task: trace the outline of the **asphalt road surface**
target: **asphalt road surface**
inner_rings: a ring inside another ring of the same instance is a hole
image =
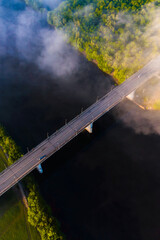
[[[4,171],[0,173],[0,196],[7,191],[25,176],[28,174],[40,164],[48,158],[66,144],[70,141],[81,132],[90,124],[98,119],[107,112],[120,102],[127,96],[132,92],[138,88],[144,83],[155,75],[160,74],[160,56],[159,56],[150,62],[143,68],[133,75],[122,84],[116,87],[110,92],[103,97],[79,115],[56,132],[18,160]],[[41,159],[39,158],[44,157]]]

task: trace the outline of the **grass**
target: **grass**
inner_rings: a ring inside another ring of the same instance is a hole
[[[14,187],[10,190],[0,197],[0,240],[22,240],[20,239],[27,240],[39,240],[41,239],[36,229],[34,228],[28,223],[27,218],[27,214],[26,209],[22,202],[18,193]],[[5,168],[5,162],[6,158],[2,150],[0,148],[0,171],[4,170]]]
[[[28,240],[40,240],[40,237],[35,229],[28,223],[27,218],[26,210],[23,204],[19,198],[17,192],[13,189],[12,189],[6,193],[2,196],[0,198],[0,239],[3,240],[21,240],[19,239]]]

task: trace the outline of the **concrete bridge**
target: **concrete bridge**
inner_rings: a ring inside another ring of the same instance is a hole
[[[122,84],[116,87],[110,92],[100,99],[79,115],[45,140],[6,169],[0,173],[0,196],[4,193],[17,183],[34,169],[39,166],[39,170],[42,172],[41,166],[40,164],[56,152],[75,137],[85,129],[91,133],[92,131],[92,127],[94,122],[111,109],[120,102],[127,96],[138,88],[148,80],[160,73],[160,56],[159,56],[150,62],[143,68],[133,75]]]

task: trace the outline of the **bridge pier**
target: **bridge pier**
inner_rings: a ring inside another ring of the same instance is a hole
[[[135,91],[131,92],[128,96],[125,97],[132,101],[133,99],[134,101]]]
[[[135,101],[137,100],[134,100],[136,90],[135,90],[132,92],[127,96],[125,97],[128,99],[132,101],[133,102],[142,109],[145,110],[145,107],[141,105],[137,102]]]
[[[43,169],[41,164],[40,164],[36,167],[40,174],[41,173],[42,174],[43,173]]]
[[[90,125],[85,128],[85,130],[86,130],[90,133],[94,132],[93,131],[93,123],[90,124]]]

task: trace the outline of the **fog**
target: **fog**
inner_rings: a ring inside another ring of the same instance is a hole
[[[67,40],[62,32],[47,28],[41,24],[43,16],[29,8],[24,8],[24,10],[19,12],[14,10],[10,6],[5,6],[5,4],[1,3],[0,8],[0,28],[1,32],[0,37],[0,57],[4,57],[8,56],[17,57],[23,62],[24,61],[32,62],[38,66],[42,70],[48,72],[53,75],[59,77],[65,77],[69,74],[70,76],[78,67],[78,61],[77,54],[71,51],[71,47],[67,44]]]
[[[65,0],[42,0],[42,4],[43,4],[48,7],[50,8],[48,9],[53,9],[57,7],[60,3],[64,1]]]
[[[126,69],[131,69],[131,72],[141,68],[151,60],[160,54],[160,8],[154,3],[149,3],[142,7],[140,11],[135,13],[136,12],[120,11],[117,15],[114,24],[116,29],[123,28],[122,34],[119,34],[118,40],[116,34],[103,24],[100,23],[97,30],[91,34],[94,36],[101,35],[106,45],[107,50],[110,43],[113,49],[112,43],[117,39],[117,43],[121,46],[120,41],[125,47],[123,54],[119,48],[114,53],[113,60],[113,67],[118,68]],[[153,134],[151,133],[159,134],[160,132],[158,123],[160,118],[159,111],[153,111],[156,104],[160,106],[160,82],[157,78],[157,75],[153,79],[143,86],[142,85],[141,90],[137,91],[136,94],[138,96],[135,100],[138,104],[142,105],[147,109],[146,111],[139,109],[133,107],[127,104],[122,105],[126,112],[130,112],[130,115],[124,117],[120,115],[120,117],[124,122],[128,126],[133,128],[138,135],[139,133],[146,134]],[[94,10],[93,4],[89,4],[79,10],[74,12],[73,14],[79,17],[91,17]],[[69,35],[68,29],[75,28],[74,22],[70,22],[64,27],[64,31]],[[140,24],[142,23],[148,23],[146,24]],[[102,51],[105,48],[102,47]]]
[[[26,61],[35,64],[39,69],[57,77],[57,81],[63,81],[67,82],[75,80],[71,76],[80,70],[79,59],[77,53],[71,50],[71,48],[67,43],[67,38],[62,31],[54,30],[41,23],[43,16],[40,14],[26,7],[18,13],[18,7],[15,12],[15,3],[20,4],[18,0],[14,2],[14,9],[11,8],[12,3],[3,1],[0,4],[0,27],[1,31],[0,38],[0,57],[5,59],[8,55],[14,58],[19,58],[22,64]],[[127,105],[121,107],[131,114],[127,117],[123,118],[123,113],[120,117],[126,125],[133,128],[138,133],[150,134],[151,133],[159,133],[159,127],[157,123],[159,120],[159,113],[147,111],[147,112],[141,110],[137,112],[137,107],[136,109],[127,104]],[[149,18],[151,22],[146,29],[138,29],[139,36],[142,36],[142,31],[144,39],[148,39],[148,49],[142,48],[142,56],[148,58],[152,52],[153,48],[158,50],[160,47],[160,19],[159,21],[160,12],[160,8],[155,8],[153,4],[148,4],[140,12],[148,15],[150,11]],[[133,22],[133,16],[126,13],[120,13],[118,16],[117,24],[123,23],[127,24],[127,28],[129,29],[135,30],[135,23]],[[150,85],[150,95],[147,95],[148,98],[155,95],[155,90],[151,90],[152,88],[156,90],[156,95],[159,99],[160,85],[159,83],[154,87]],[[92,6],[90,5],[81,10],[80,14],[87,14],[92,10]],[[44,0],[44,3],[50,5],[53,9],[60,1],[54,1],[54,6],[52,5],[53,1]],[[132,62],[133,55],[130,59],[124,57],[124,62]],[[90,88],[86,85],[84,93],[87,97],[87,92]],[[7,75],[13,69],[7,69]],[[102,88],[102,83],[100,83],[99,90]],[[137,51],[140,50],[138,46]]]
[[[1,29],[0,42],[0,87],[0,123],[4,125],[20,146],[34,146],[46,137],[46,132],[52,133],[63,125],[66,117],[69,121],[84,109],[96,101],[98,95],[100,97],[110,90],[112,78],[104,74],[93,64],[88,62],[83,55],[66,43],[67,39],[64,36],[63,32],[57,31],[48,25],[43,16],[37,12],[27,7],[20,1],[4,1],[0,6],[1,15],[0,22]],[[31,135],[34,129],[34,137]]]
[[[130,101],[128,100],[127,100],[122,103],[124,104],[119,105],[114,113],[115,117],[122,121],[125,126],[134,130],[136,134],[146,135],[155,134],[160,134],[160,111],[148,110],[144,110],[139,107]]]
[[[44,172],[43,176],[35,171],[36,179],[39,178],[41,192],[53,210],[53,214],[62,224],[62,230],[66,231],[68,239],[106,239],[106,237],[114,239],[159,239],[159,197],[160,193],[159,188],[159,149],[158,136],[144,135],[159,132],[153,127],[152,120],[146,115],[151,113],[146,112],[127,100],[125,100],[93,125],[95,130],[91,136],[86,132],[82,133],[64,148],[43,164]],[[0,26],[1,30],[0,39],[0,85],[0,122],[3,123],[10,135],[15,139],[17,144],[23,147],[23,153],[34,147],[47,137],[47,133],[51,134],[65,124],[65,119],[70,120],[80,113],[82,107],[89,107],[96,99],[97,95],[100,97],[110,90],[109,77],[105,75],[93,64],[88,61],[71,47],[63,41],[64,36],[62,32],[56,31],[41,22],[41,16],[23,5],[21,11],[12,11],[8,1],[4,0],[0,8]],[[151,112],[154,126],[159,126],[159,112]]]
[[[40,36],[42,40],[42,48],[40,56],[37,59],[37,63],[39,67],[43,70],[47,71],[58,76],[62,78],[63,77],[65,78],[66,75],[70,75],[74,73],[72,72],[78,71],[79,66],[78,62],[78,58],[77,54],[74,54],[70,47],[64,42],[66,41],[67,43],[67,40],[62,32],[58,31],[48,30],[43,31],[43,29],[40,33]]]

